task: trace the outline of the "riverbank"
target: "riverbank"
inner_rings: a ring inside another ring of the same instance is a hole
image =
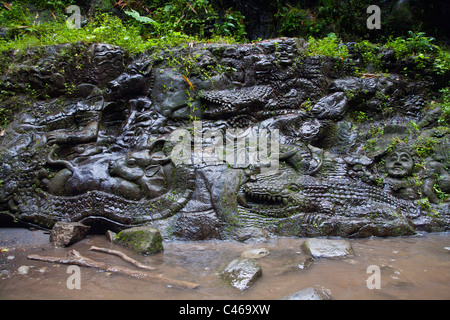
[[[48,242],[48,235],[41,231],[31,231],[24,229],[0,229],[0,299],[78,299],[82,300],[101,299],[192,300],[277,300],[307,288],[313,288],[336,300],[418,299],[422,300],[435,299],[450,300],[450,233],[421,234],[417,236],[397,238],[374,238],[349,240],[355,254],[339,259],[316,258],[310,265],[301,265],[305,255],[301,248],[304,238],[276,238],[266,242],[249,244],[229,241],[164,242],[164,253],[148,256],[141,256],[111,243],[104,236],[92,235],[68,248],[52,248]],[[74,274],[66,265],[27,260],[28,255],[34,254],[65,257],[70,250],[76,250],[90,258],[130,268],[128,263],[117,257],[89,250],[91,246],[96,246],[117,249],[141,262],[158,268],[155,272],[169,278],[200,283],[197,289],[187,289],[147,280],[143,280],[90,268],[80,268],[80,289],[70,289]],[[262,276],[248,289],[241,291],[224,283],[218,276],[218,270],[247,250],[266,248],[269,254],[257,260],[262,268]],[[380,289],[369,289],[375,274],[369,266],[380,267]]]

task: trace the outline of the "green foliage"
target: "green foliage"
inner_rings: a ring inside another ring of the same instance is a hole
[[[393,49],[398,59],[402,59],[412,55],[425,54],[430,54],[437,50],[436,45],[432,44],[434,38],[430,37],[426,37],[424,33],[418,33],[416,34],[410,31],[409,33],[410,37],[406,38],[400,37],[394,39],[390,38],[385,45]]]
[[[408,32],[409,37],[405,38],[403,37],[391,38],[386,42],[385,47],[392,48],[394,51],[397,59],[413,59],[416,69],[423,69],[431,65],[431,69],[437,74],[442,75],[450,70],[450,53],[443,48],[433,43],[436,39],[427,36],[422,32],[415,33],[411,31]],[[406,72],[409,70],[403,70]]]
[[[435,183],[433,186],[433,190],[436,194],[436,195],[441,202],[443,202],[447,199],[448,199],[449,196],[450,195],[445,192],[439,187],[438,183]],[[440,177],[437,177],[437,181],[439,178]]]
[[[295,1],[295,4],[291,4],[287,1],[282,1],[278,0],[275,4],[276,11],[275,18],[277,22],[279,36],[302,37],[306,38],[310,36],[321,38],[330,33],[334,33],[347,40],[356,37],[360,38],[364,37],[367,38],[367,31],[366,22],[367,18],[366,9],[372,3],[368,0],[319,0],[316,7],[306,7],[307,4],[303,1]]]
[[[133,9],[129,10],[125,10],[124,12],[139,22],[145,24],[153,24],[157,26],[159,26],[159,23],[150,18],[145,16],[141,16],[140,13]]]
[[[8,124],[8,113],[7,109],[3,108],[0,108],[0,129],[4,129]]]
[[[194,36],[200,39],[205,39],[218,36],[233,37],[239,41],[243,41],[245,36],[244,17],[238,12],[231,9],[227,10],[224,15],[220,17],[217,10],[212,6],[208,0],[196,0],[192,1],[180,0],[172,0],[154,7],[153,16],[153,25],[156,27],[152,35],[164,36],[167,35],[167,31],[172,32],[178,32],[190,36]],[[141,16],[138,17],[136,13],[133,13],[133,17],[143,23],[148,23],[149,21],[143,21]]]
[[[213,27],[218,16],[217,14],[207,0],[195,0],[188,4],[188,2],[184,0],[174,0],[158,8],[154,12],[154,19],[166,30],[172,30],[176,32],[181,32],[188,35],[195,35],[203,38],[212,34]]]
[[[421,158],[425,158],[431,155],[435,150],[435,146],[438,142],[436,140],[430,137],[425,139],[419,138],[413,146],[417,155]]]
[[[354,119],[356,123],[362,123],[373,120],[371,119],[373,118],[368,117],[366,113],[362,111],[354,111],[352,114],[352,118]]]
[[[73,43],[79,41],[83,41],[91,43],[99,42],[102,43],[108,43],[126,48],[132,52],[141,52],[146,49],[146,44],[144,39],[140,36],[139,29],[133,26],[125,26],[121,20],[117,17],[106,14],[101,14],[95,18],[93,22],[87,27],[80,29],[68,29],[65,23],[51,22],[41,24],[30,27],[23,33],[17,36],[14,41],[0,41],[0,51],[12,49],[25,49],[29,47],[43,45],[52,45],[64,43]]]
[[[42,45],[50,45],[81,41],[90,43],[97,42],[103,42],[124,47],[131,52],[141,52],[151,49],[180,45],[180,44],[209,40],[232,43],[245,41],[245,34],[244,18],[238,11],[227,10],[221,17],[207,0],[200,0],[188,1],[184,0],[154,1],[148,7],[141,2],[131,1],[119,1],[119,7],[123,8],[125,14],[123,19],[108,13],[98,14],[91,17],[87,25],[80,29],[69,29],[66,25],[65,5],[69,5],[72,1],[56,2],[39,1],[31,6],[26,0],[15,1],[7,8],[0,4],[0,25],[4,26],[13,27],[14,35],[13,39],[0,39],[0,51],[12,49],[24,49],[30,47]],[[34,20],[38,10],[54,9],[53,18],[36,22]]]
[[[31,19],[30,18],[31,13],[29,9],[25,9],[18,4],[20,3],[14,3],[9,6],[7,6],[0,4],[0,26],[8,27],[25,26],[29,24]]]
[[[238,41],[244,41],[246,34],[244,22],[244,16],[238,11],[234,11],[230,9],[225,12],[225,14],[222,19],[222,23],[216,22],[214,26],[215,26],[215,30],[214,35],[217,36],[232,37]]]
[[[342,44],[342,42],[337,38],[335,34],[331,33],[327,37],[320,39],[316,39],[311,36],[308,40],[308,44],[307,55],[321,55],[340,58],[344,59],[348,57],[348,50],[346,46]]]
[[[378,44],[374,44],[367,40],[364,40],[357,43],[355,48],[358,52],[361,57],[361,63],[366,66],[368,65],[372,65],[372,66],[375,70],[379,70],[380,68],[381,63],[380,59],[379,54],[381,51],[382,47]]]
[[[53,20],[63,20],[67,17],[64,14],[66,7],[74,3],[74,0],[64,0],[66,1],[58,0],[53,1],[41,0],[34,1],[28,0],[17,0],[13,1],[9,1],[0,3],[0,26],[8,28],[22,26],[29,26],[37,24],[42,20],[46,21]]]
[[[325,23],[321,21],[316,19],[316,13],[308,9],[304,9],[291,6],[279,6],[278,11],[275,17],[279,22],[279,27],[278,31],[280,35],[284,36],[297,37],[306,37],[310,36],[317,37],[323,36],[327,27]]]
[[[144,39],[140,36],[140,32],[138,28],[132,25],[125,25],[120,18],[106,14],[102,14],[97,16],[95,21],[91,27],[86,29],[91,31],[91,35],[87,36],[88,39],[93,42],[108,43],[126,48],[131,52],[143,52],[146,48]]]
[[[442,95],[440,100],[441,100],[442,115],[438,120],[440,124],[446,125],[450,124],[450,87],[448,87],[441,89],[440,92]]]

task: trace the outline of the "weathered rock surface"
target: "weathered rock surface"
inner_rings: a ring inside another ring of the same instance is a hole
[[[307,240],[302,244],[302,248],[305,253],[309,254],[315,258],[341,258],[353,254],[353,249],[349,241],[345,240],[334,240],[313,238]]]
[[[285,296],[280,300],[330,300],[331,298],[329,294],[323,290],[317,289],[310,287],[301,290],[297,292],[290,295]]]
[[[89,231],[90,227],[77,222],[57,222],[53,227],[50,234],[50,243],[57,247],[66,247],[71,245],[79,241],[80,241],[86,237]]]
[[[144,255],[151,254],[155,254],[163,251],[163,240],[161,234],[158,229],[150,227],[135,227],[126,229],[118,233],[115,239],[115,241],[136,252]]]
[[[181,213],[175,225],[174,232],[178,237],[195,241],[207,240],[216,239],[221,239],[221,225],[220,221],[217,217],[213,210],[205,212],[197,212]]]
[[[219,273],[219,276],[228,283],[234,287],[242,291],[248,288],[258,279],[262,276],[262,269],[258,262],[253,259],[244,258],[240,258],[234,260],[227,265],[224,270]]]

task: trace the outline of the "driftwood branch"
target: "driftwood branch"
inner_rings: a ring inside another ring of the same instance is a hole
[[[123,259],[123,260],[128,262],[139,268],[143,269],[152,270],[156,270],[156,268],[146,265],[130,257],[124,253],[120,251],[111,249],[92,246],[89,250],[96,251],[106,253],[118,256]]]
[[[27,259],[54,263],[76,265],[86,267],[97,268],[109,272],[119,273],[141,279],[155,280],[156,281],[172,285],[193,289],[197,288],[199,284],[190,282],[173,279],[164,277],[160,275],[157,275],[142,271],[137,271],[129,268],[113,265],[107,263],[101,262],[82,256],[79,252],[75,250],[70,250],[67,258],[51,257],[46,257],[38,255],[29,255]]]

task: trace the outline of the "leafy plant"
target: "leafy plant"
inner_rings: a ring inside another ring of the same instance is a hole
[[[343,59],[348,57],[348,50],[346,46],[342,44],[340,40],[336,36],[333,32],[326,37],[321,39],[316,39],[311,36],[308,40],[308,44],[307,55],[321,55],[340,58]]]
[[[282,6],[284,5],[279,5],[277,14],[276,12],[275,17],[279,22],[278,34],[284,36],[292,36],[290,37],[301,36],[305,37],[312,36],[323,36],[327,27],[326,24],[316,18],[316,12],[309,9],[298,8],[290,5]]]
[[[362,123],[367,121],[371,121],[373,119],[369,117],[368,117],[366,113],[362,111],[354,111],[352,114],[352,116],[354,119],[356,123]]]
[[[133,9],[130,10],[125,10],[124,12],[128,15],[135,19],[137,21],[144,24],[152,24],[157,26],[161,25],[154,20],[146,16],[141,16],[139,12]]]
[[[435,150],[435,146],[438,142],[434,139],[432,138],[428,138],[426,139],[420,139],[416,142],[414,146],[416,154],[421,158],[425,158],[432,154]]]
[[[370,64],[377,70],[381,69],[380,68],[381,63],[380,59],[378,55],[382,49],[379,45],[375,44],[372,43],[367,40],[365,40],[358,42],[355,46],[355,48],[361,57],[361,63],[366,66]]]
[[[422,69],[428,66],[431,66],[434,72],[440,75],[444,74],[450,70],[450,53],[444,49],[435,44],[434,45],[435,38],[426,36],[423,32],[415,33],[411,31],[408,32],[409,37],[406,38],[402,37],[394,38],[396,39],[391,38],[386,42],[385,47],[392,48],[397,58],[401,60],[409,58],[413,60],[416,68],[418,69]],[[408,72],[407,68],[404,72]]]
[[[441,89],[440,92],[442,94],[441,99],[441,103],[440,103],[442,110],[442,116],[439,118],[438,122],[441,124],[449,124],[450,122],[450,87],[446,87],[446,88]]]
[[[215,23],[218,18],[218,14],[213,8],[207,0],[195,0],[189,2],[185,0],[172,0],[165,5],[158,8],[154,11],[154,18],[166,28],[175,31],[184,33],[188,35],[194,35],[203,38],[212,35]]]
[[[246,34],[244,22],[244,16],[238,11],[233,11],[232,9],[228,9],[225,13],[221,23],[217,21],[214,26],[215,28],[214,35],[219,36],[234,37],[238,41],[244,41]]]

